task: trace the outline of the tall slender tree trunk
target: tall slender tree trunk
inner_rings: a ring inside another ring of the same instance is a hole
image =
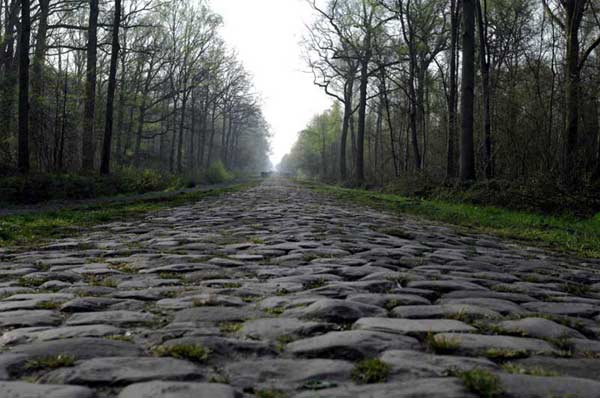
[[[480,67],[482,82],[483,116],[485,148],[484,157],[486,178],[490,179],[493,178],[492,140],[491,131],[491,110],[490,105],[491,101],[490,82],[490,65],[488,59],[487,28],[487,0],[483,0],[483,10],[480,0],[477,0],[477,14],[480,50],[479,52],[480,60]]]
[[[369,33],[365,41],[366,54],[361,61],[361,69],[359,95],[358,124],[357,136],[356,171],[356,179],[359,184],[365,183],[364,156],[364,146],[366,126],[366,118],[367,96],[368,83],[369,73],[368,69],[371,56],[370,41]]]
[[[345,85],[344,100],[344,111],[340,141],[340,172],[341,180],[343,181],[347,179],[347,164],[346,160],[347,148],[347,140],[352,110],[352,100],[354,88],[354,72],[352,72],[352,76],[349,77]]]
[[[475,62],[474,58],[475,52],[475,0],[462,0],[463,8],[463,49],[461,101],[462,124],[460,162],[460,177],[463,182],[475,180],[476,176],[475,171],[473,134],[475,69]]]
[[[43,69],[46,50],[46,41],[48,26],[49,0],[39,0],[39,7],[40,7],[37,31],[36,45],[32,62],[31,79],[31,133],[33,141],[32,150],[38,162],[37,166],[41,170],[47,170],[49,165],[48,156],[48,145],[45,134],[44,102],[43,81],[44,83]]]
[[[565,81],[566,117],[566,123],[565,132],[563,138],[563,146],[561,176],[561,182],[566,186],[574,186],[577,181],[577,169],[576,165],[579,115],[580,68],[579,63],[580,54],[579,31],[583,14],[584,0],[568,0],[564,2],[566,14],[565,26],[567,39]]]
[[[456,158],[456,151],[455,153],[457,130],[457,102],[458,80],[457,68],[458,50],[458,41],[460,25],[459,16],[459,8],[456,0],[451,0],[451,32],[450,55],[449,86],[448,111],[448,118],[447,157],[447,166],[446,168],[447,178],[452,179],[457,177]]]
[[[28,173],[30,168],[29,137],[29,54],[31,26],[30,13],[30,4],[29,0],[21,0],[21,26],[18,50],[19,66],[19,90],[18,123],[18,170],[23,173]]]
[[[113,22],[112,43],[110,65],[108,82],[104,137],[100,173],[106,175],[110,174],[110,165],[112,144],[114,105],[114,98],[116,86],[116,81],[117,65],[119,58],[120,45],[119,38],[119,31],[121,19],[121,0],[115,0],[115,6]]]
[[[97,75],[96,71],[97,51],[97,29],[99,9],[98,0],[89,0],[90,9],[88,25],[87,59],[86,70],[85,97],[82,144],[82,170],[89,172],[93,171],[95,162],[95,108],[96,86]]]

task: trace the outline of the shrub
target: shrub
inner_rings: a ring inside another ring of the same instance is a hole
[[[182,181],[171,175],[165,174],[152,170],[139,171],[132,168],[125,168],[110,176],[67,174],[33,174],[25,176],[8,176],[0,179],[0,201],[4,203],[34,204],[51,200],[70,200],[89,199],[104,196],[113,196],[119,194],[141,193],[164,190],[168,188],[178,188],[183,186]]]
[[[222,162],[218,161],[210,166],[206,172],[206,176],[205,177],[207,182],[212,184],[224,182],[229,180],[233,178],[232,176],[226,169]]]

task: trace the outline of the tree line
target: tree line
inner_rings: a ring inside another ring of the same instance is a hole
[[[384,183],[406,175],[425,174],[445,182],[502,179],[523,183],[530,181],[551,181],[558,186],[568,188],[600,182],[600,146],[598,108],[600,73],[600,0],[328,0],[324,5],[314,0],[308,0],[317,18],[308,31],[304,44],[306,58],[316,84],[335,100],[335,107],[316,117],[300,134],[298,142],[282,162],[280,168],[330,180]]]
[[[3,0],[0,10],[0,173],[59,172],[110,173],[113,169],[122,167],[149,168],[172,173],[201,173],[217,161],[229,169],[254,171],[268,167],[269,130],[250,77],[232,50],[228,49],[218,33],[223,20],[203,1],[115,0]]]

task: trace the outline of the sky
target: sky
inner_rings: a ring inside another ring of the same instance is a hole
[[[274,167],[291,148],[296,140],[299,131],[303,129],[314,115],[328,108],[332,102],[321,89],[313,85],[312,75],[302,56],[302,48],[300,43],[306,31],[305,24],[309,23],[314,15],[305,0],[209,0],[212,9],[224,18],[224,26],[221,32],[229,47],[236,50],[247,71],[252,75],[254,84],[263,101],[263,112],[273,135],[271,142],[272,151],[271,160]]]

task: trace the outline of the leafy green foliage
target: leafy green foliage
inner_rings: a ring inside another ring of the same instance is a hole
[[[210,166],[206,172],[205,178],[207,182],[212,184],[217,183],[225,182],[232,179],[233,177],[226,169],[221,161],[217,161]]]
[[[85,199],[123,194],[143,193],[183,187],[181,183],[175,176],[160,173],[149,169],[140,171],[128,168],[121,170],[110,176],[67,174],[35,174],[23,176],[16,176],[4,177],[0,179],[0,200],[4,203],[32,204],[52,200],[62,200]]]

